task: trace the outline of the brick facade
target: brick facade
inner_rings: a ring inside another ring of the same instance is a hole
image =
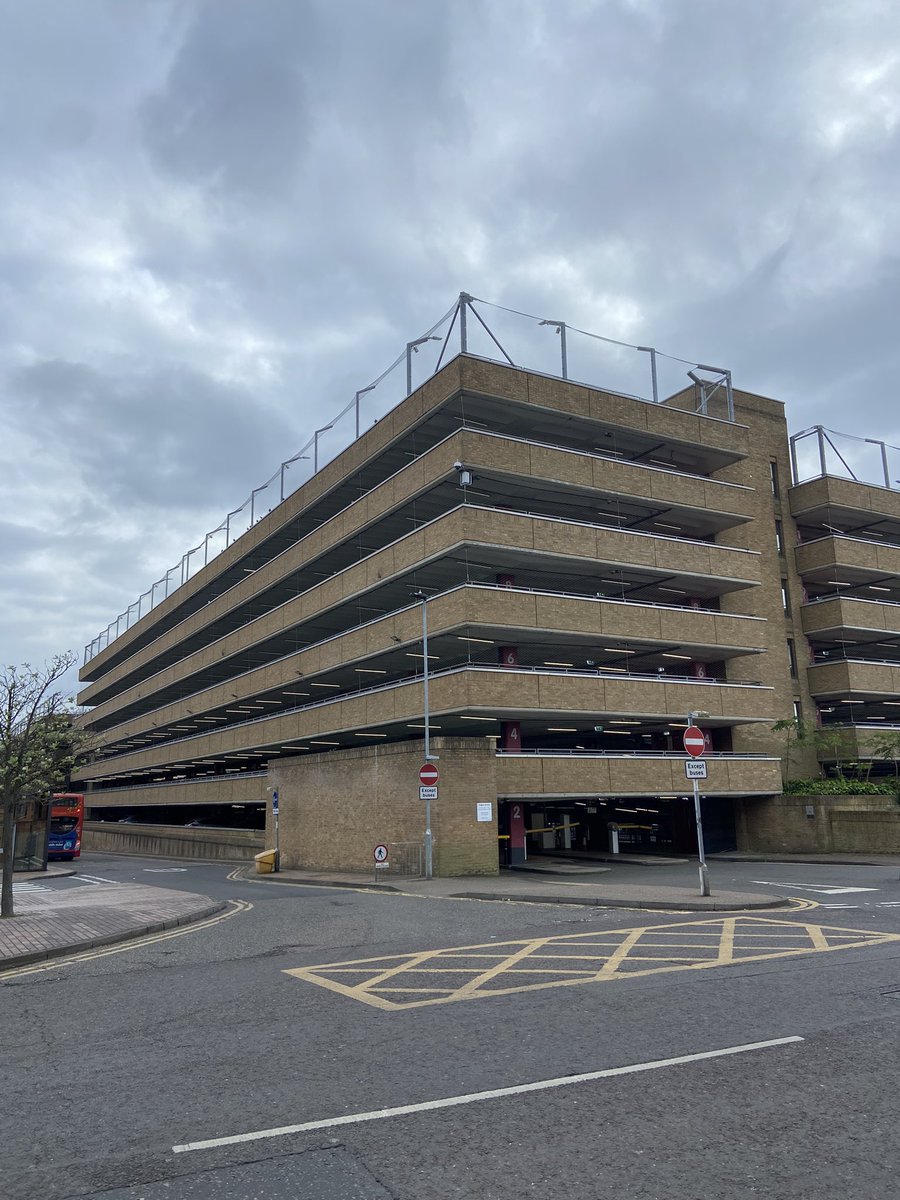
[[[421,846],[424,830],[424,803],[419,800],[418,772],[423,760],[422,742],[404,742],[329,753],[280,762],[270,769],[271,785],[279,790],[281,863],[284,867],[323,869],[357,872],[373,869],[373,848],[380,843],[393,847]],[[496,759],[491,741],[480,738],[437,738],[431,744],[440,773],[438,800],[431,802],[435,874],[446,876],[497,874],[498,870]],[[476,821],[476,803],[490,802],[494,818],[489,822]],[[274,836],[271,812],[266,835],[271,846]]]

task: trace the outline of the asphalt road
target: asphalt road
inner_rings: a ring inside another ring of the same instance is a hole
[[[57,888],[90,886],[88,878],[155,883],[253,904],[201,931],[184,931],[94,958],[0,977],[4,1101],[0,1106],[0,1195],[12,1199],[86,1196],[106,1200],[346,1200],[551,1197],[692,1200],[702,1197],[880,1198],[896,1193],[900,988],[900,883],[897,868],[714,862],[712,884],[802,898],[806,907],[737,918],[540,905],[442,900],[227,879],[232,867],[91,855],[78,862],[80,881],[58,881]],[[626,868],[631,883],[646,869],[662,883],[672,868]]]

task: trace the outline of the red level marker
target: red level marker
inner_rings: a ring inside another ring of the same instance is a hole
[[[437,768],[431,763],[426,763],[419,769],[419,780],[421,785],[437,785],[439,778],[439,773]]]
[[[706,744],[704,735],[701,729],[696,726],[692,725],[685,730],[683,736],[683,744],[686,751],[689,755],[695,758],[701,757],[704,752]]]

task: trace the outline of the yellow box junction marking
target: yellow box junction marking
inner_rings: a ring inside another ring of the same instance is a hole
[[[712,919],[482,944],[384,956],[290,969],[287,974],[382,1009],[395,1010],[565,986],[619,980],[665,972],[701,969],[898,942],[900,935],[753,916],[732,916]]]

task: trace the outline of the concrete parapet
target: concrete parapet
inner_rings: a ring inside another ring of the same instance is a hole
[[[230,861],[252,860],[254,856],[264,845],[263,831],[185,828],[175,826],[126,824],[101,822],[86,822],[84,827],[83,850],[122,854]]]

